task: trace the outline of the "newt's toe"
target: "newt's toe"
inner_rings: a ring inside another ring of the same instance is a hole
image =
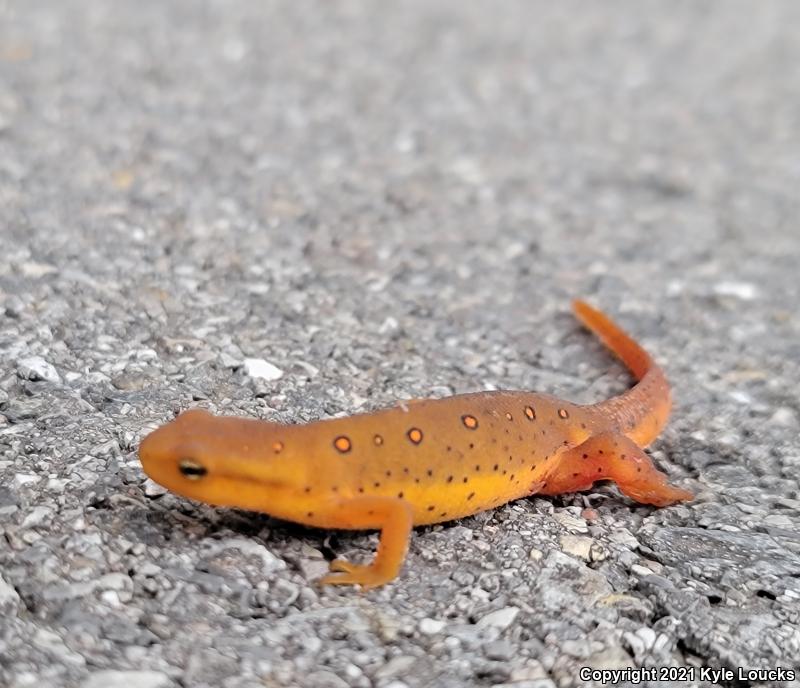
[[[640,488],[632,487],[625,490],[627,493],[639,502],[649,504],[660,507],[667,506],[678,502],[689,501],[694,497],[692,492],[664,483],[647,485]]]
[[[330,566],[331,573],[324,576],[318,581],[322,585],[359,585],[365,589],[377,587],[389,582],[394,576],[388,576],[372,565],[360,565],[351,563],[344,560],[334,560]]]

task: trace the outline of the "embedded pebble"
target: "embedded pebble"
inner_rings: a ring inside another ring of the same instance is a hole
[[[243,360],[240,356],[236,356],[232,355],[227,352],[220,352],[219,357],[220,361],[224,367],[232,369],[238,368],[243,364]],[[249,360],[255,360],[254,358]]]
[[[38,475],[22,473],[16,473],[11,484],[17,489],[40,482],[42,478]]]
[[[565,511],[556,511],[553,516],[562,526],[572,533],[588,533],[588,526],[585,520],[577,517]]]
[[[22,523],[22,528],[35,527],[40,525],[53,514],[53,510],[49,507],[39,506],[33,508],[25,517]]]
[[[440,632],[445,628],[446,624],[444,621],[430,618],[425,618],[420,621],[419,626],[420,632],[426,635],[434,635]]]
[[[283,371],[272,364],[263,359],[249,358],[244,358],[244,368],[247,375],[253,378],[269,381],[274,381],[280,379],[283,375]]]
[[[559,537],[559,541],[561,548],[564,552],[588,561],[592,560],[592,548],[595,543],[591,538],[572,535],[563,535]]]
[[[770,424],[778,425],[786,427],[797,427],[800,423],[798,420],[798,414],[794,409],[787,407],[780,407],[774,411],[769,421]]]
[[[308,684],[316,687],[317,688],[350,688],[347,682],[332,672],[322,670],[313,672],[308,675]]]
[[[101,589],[118,591],[131,589],[132,585],[131,579],[128,575],[121,573],[110,573],[103,576],[97,581],[96,586]]]
[[[478,620],[476,625],[479,627],[488,627],[503,630],[509,627],[517,617],[520,611],[518,607],[509,606],[489,613]]]
[[[486,644],[484,651],[485,656],[490,660],[501,661],[509,661],[512,657],[514,653],[514,649],[509,642],[497,640]]]
[[[746,301],[750,301],[756,298],[758,291],[757,286],[751,283],[734,281],[723,281],[714,285],[713,289],[716,294],[722,296],[731,296]]]
[[[380,679],[384,679],[393,678],[410,674],[414,666],[418,661],[416,657],[408,655],[399,655],[394,657],[387,662],[375,672],[375,678]]]
[[[316,552],[318,556],[303,557],[297,561],[297,565],[303,576],[308,581],[313,581],[317,580],[329,572],[329,562],[325,560],[320,552]]]
[[[15,589],[0,576],[0,610],[4,610],[4,613],[8,613],[19,605],[20,599],[18,594]]]
[[[81,667],[87,663],[84,657],[68,648],[60,634],[44,629],[38,629],[34,635],[32,641],[34,644],[56,658],[61,662]]]
[[[17,367],[17,372],[20,377],[27,380],[36,381],[44,381],[56,384],[61,383],[61,377],[54,366],[39,356],[32,356],[18,360]]]
[[[653,575],[654,571],[647,567],[639,564],[635,564],[631,566],[631,573],[640,576],[646,576]]]
[[[148,477],[144,481],[144,494],[148,497],[160,497],[168,493],[168,489]]]
[[[267,573],[286,569],[286,563],[277,557],[264,546],[252,540],[241,538],[228,538],[215,543],[209,543],[207,546],[207,556],[215,556],[228,550],[237,550],[246,556],[254,556],[261,560],[262,572]]]
[[[104,670],[95,672],[81,684],[81,688],[171,688],[175,685],[168,676],[160,672],[154,671],[126,671]]]

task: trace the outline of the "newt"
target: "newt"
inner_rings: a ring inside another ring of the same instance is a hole
[[[663,506],[693,498],[690,492],[671,485],[643,450],[660,434],[671,409],[671,390],[664,374],[648,353],[609,318],[580,300],[572,304],[577,318],[627,366],[638,383],[620,395],[591,405],[579,405],[547,395],[522,391],[491,391],[409,402],[375,412],[294,425],[237,417],[219,417],[201,409],[190,409],[145,437],[138,451],[145,472],[155,481],[179,495],[211,504],[267,513],[278,518],[324,529],[377,529],[381,531],[376,556],[367,566],[334,559],[322,584],[359,584],[365,588],[383,585],[397,576],[404,561],[413,527],[458,519],[534,494],[552,495],[589,489],[597,480],[613,480],[624,494],[640,503]]]

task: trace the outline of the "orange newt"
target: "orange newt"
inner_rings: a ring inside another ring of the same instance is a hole
[[[670,390],[664,374],[645,351],[606,316],[579,300],[573,304],[577,317],[627,365],[639,383],[619,396],[589,406],[578,405],[546,395],[519,391],[480,392],[432,400],[418,400],[380,411],[296,426],[236,417],[216,417],[202,409],[189,410],[145,437],[138,451],[145,471],[155,481],[181,495],[212,504],[264,512],[279,518],[321,528],[381,530],[379,546],[373,563],[363,566],[336,559],[321,583],[378,586],[395,579],[403,563],[413,526],[458,519],[533,494],[551,495],[589,489],[596,480],[614,480],[624,494],[639,502],[662,506],[692,498],[691,493],[670,485],[642,449],[655,439],[665,424],[671,407]]]

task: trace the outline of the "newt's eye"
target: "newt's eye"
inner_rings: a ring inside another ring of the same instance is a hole
[[[207,474],[208,470],[202,465],[191,459],[183,459],[178,463],[180,472],[187,478],[191,480],[198,480]]]

